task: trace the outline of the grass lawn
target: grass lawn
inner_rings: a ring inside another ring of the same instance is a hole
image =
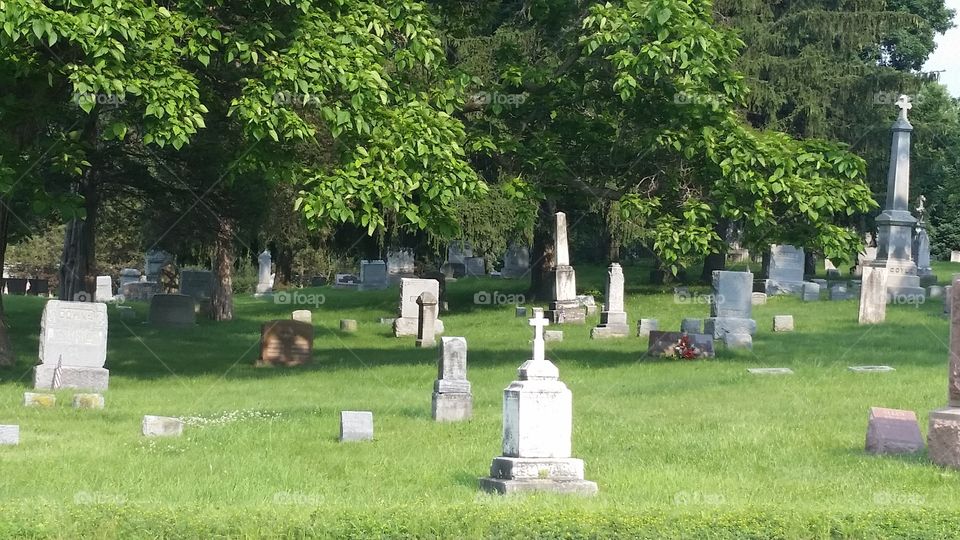
[[[358,292],[325,288],[300,291],[326,297],[313,314],[316,336],[313,366],[291,370],[254,368],[261,322],[312,306],[282,305],[246,296],[237,299],[235,322],[202,322],[186,331],[145,326],[147,304],[133,303],[139,321],[121,321],[111,305],[107,367],[112,371],[104,411],[76,411],[69,407],[72,391],[62,391],[55,409],[25,409],[21,404],[36,356],[43,299],[6,296],[19,362],[15,369],[0,372],[0,423],[21,425],[21,445],[0,448],[0,537],[421,536],[650,536],[725,537],[896,536],[922,538],[960,535],[960,471],[941,470],[925,457],[872,457],[863,452],[868,407],[878,406],[916,410],[925,436],[928,412],[946,405],[948,326],[940,299],[918,306],[890,306],[885,325],[857,326],[857,300],[809,303],[781,296],[753,309],[759,327],[752,351],[720,351],[714,360],[687,362],[643,359],[647,339],[589,340],[599,315],[589,316],[587,326],[563,326],[564,341],[547,343],[547,354],[574,395],[574,455],[586,461],[586,477],[600,485],[596,498],[542,495],[504,498],[479,493],[476,482],[500,453],[502,392],[530,354],[531,328],[507,306],[474,305],[475,292],[521,293],[526,283],[483,278],[449,283],[445,335],[466,336],[475,417],[466,423],[438,424],[430,419],[431,390],[436,374],[436,351],[415,349],[412,338],[395,338],[377,319],[395,314],[397,290]],[[678,329],[682,317],[708,317],[707,304],[676,303],[672,294],[645,284],[646,268],[626,267],[629,321],[658,317],[661,329]],[[373,410],[375,442],[347,444],[337,442],[339,410]],[[144,414],[187,417],[182,439],[144,439],[138,432]],[[603,290],[603,267],[578,267],[579,290]],[[775,314],[794,314],[796,332],[774,335],[770,323]],[[893,373],[855,374],[847,366],[882,363],[897,368]],[[747,367],[790,367],[794,376],[752,376]],[[338,320],[356,318],[361,326],[356,334],[340,333]],[[944,284],[960,264],[940,263],[934,268]]]

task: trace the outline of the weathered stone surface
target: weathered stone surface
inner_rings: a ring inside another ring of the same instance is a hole
[[[272,292],[273,283],[272,264],[272,256],[269,250],[264,250],[258,257],[258,282],[255,289],[255,294],[258,296],[268,294]]]
[[[649,356],[665,356],[672,357],[675,355],[674,350],[684,333],[680,332],[667,332],[652,330],[649,333],[649,340],[647,354]],[[693,346],[702,352],[698,357],[714,357],[715,353],[713,336],[705,334],[686,334]]]
[[[468,420],[472,415],[472,395],[469,393],[438,393],[434,392],[432,396],[431,407],[432,418],[436,421],[441,422],[450,422]]]
[[[794,331],[794,319],[792,315],[777,315],[773,317],[773,332],[790,332]]]
[[[802,295],[802,300],[805,302],[810,302],[819,301],[821,296],[821,290],[822,286],[818,283],[814,282],[806,282],[803,284]]]
[[[930,412],[927,444],[929,457],[935,464],[956,469],[960,469],[960,407],[949,407]]]
[[[420,307],[417,303],[418,298],[425,292],[429,292],[439,300],[440,296],[440,285],[439,281],[432,279],[402,278],[400,284],[400,294],[399,315],[394,324],[394,333],[395,337],[410,336],[416,336],[419,324]],[[437,319],[438,333],[442,332],[439,319]]]
[[[312,325],[303,322],[291,320],[275,320],[264,323],[261,327],[260,353],[258,365],[279,366],[289,367],[306,364],[312,361],[314,330]]]
[[[793,370],[789,368],[775,367],[777,368],[748,368],[748,372],[752,374],[759,375],[790,375],[794,374]]]
[[[722,338],[725,345],[728,349],[752,349],[752,337],[750,334],[742,333],[727,333]]]
[[[933,285],[928,287],[927,294],[927,299],[937,299],[945,297],[945,287],[937,285]]]
[[[522,246],[515,244],[511,244],[504,257],[504,265],[501,273],[503,278],[510,279],[520,278],[526,276],[529,272],[529,250],[526,246]]]
[[[760,305],[765,305],[768,299],[768,295],[763,292],[753,292],[751,295],[751,302],[753,306]]]
[[[419,316],[417,337],[415,345],[421,348],[428,348],[436,346],[436,324],[438,309],[438,298],[428,291],[421,294],[417,301],[419,308]]]
[[[684,318],[681,323],[680,331],[691,334],[703,334],[703,320],[698,318]]]
[[[346,332],[351,333],[356,332],[358,328],[358,324],[356,320],[348,319],[341,319],[339,322],[339,327],[342,332]]]
[[[852,298],[852,295],[849,286],[845,284],[833,284],[829,289],[829,299],[833,301],[837,301],[848,300]]]
[[[150,325],[165,326],[192,326],[196,324],[196,311],[194,298],[188,295],[176,294],[156,294],[151,298],[149,316]]]
[[[712,317],[705,320],[703,333],[713,336],[714,339],[723,339],[726,334],[744,334],[751,335],[755,333],[757,328],[756,321],[752,319],[725,317]]]
[[[803,294],[804,266],[805,255],[803,249],[790,245],[771,245],[770,252],[769,278],[765,282],[765,293],[772,295],[790,294],[799,295]]]
[[[108,327],[107,311],[105,304],[84,302],[70,302],[50,299],[45,305],[42,317],[39,356],[41,363],[55,366],[59,363],[66,366],[102,368],[105,364]]]
[[[642,319],[638,320],[637,325],[637,337],[648,337],[651,331],[658,330],[659,324],[658,319],[651,319]]]
[[[42,408],[53,408],[56,404],[56,397],[54,394],[40,393],[24,392],[24,398],[23,405],[28,406]]]
[[[862,280],[859,309],[859,324],[876,324],[885,321],[887,298],[887,267],[867,265],[862,268]]]
[[[132,282],[121,285],[121,293],[126,301],[150,301],[154,295],[160,293],[160,285],[156,282]]]
[[[871,407],[869,413],[865,449],[867,453],[882,454],[915,453],[924,450],[924,443],[920,431],[916,415],[913,411]]]
[[[527,315],[527,308],[523,306],[517,306],[515,309],[515,316],[518,317],[526,317]]]
[[[416,336],[418,331],[419,323],[419,319],[405,318],[394,318],[391,323],[394,331],[394,335],[398,337],[403,336]],[[445,329],[443,321],[438,318],[435,322],[435,335],[439,335],[444,333]]]
[[[951,252],[951,256],[950,261],[955,263],[960,262],[960,250],[954,250],[952,251]]]
[[[100,302],[110,302],[114,299],[112,279],[110,275],[98,276],[96,278],[95,301]]]
[[[312,324],[312,312],[309,310],[294,310],[291,315],[292,320]]]
[[[896,369],[890,366],[880,365],[874,365],[870,366],[849,366],[847,370],[858,373],[876,373],[891,372]]]
[[[465,275],[468,276],[481,276],[486,275],[486,267],[484,257],[468,257],[464,259]]]
[[[544,331],[544,340],[548,342],[558,342],[563,341],[564,334],[563,331],[557,330],[550,331]]]
[[[374,434],[373,417],[373,413],[369,411],[341,411],[340,416],[340,442],[346,442],[367,441],[373,439]]]
[[[90,393],[74,394],[72,405],[74,409],[103,409],[105,405],[105,401],[102,394]]]
[[[207,299],[211,298],[214,284],[214,277],[212,272],[208,270],[182,270],[180,276],[180,285],[179,290],[180,294],[190,296],[196,301]]]
[[[386,263],[388,275],[414,274],[415,270],[415,255],[413,250],[409,248],[399,248],[399,249],[388,251]]]
[[[510,480],[489,478],[481,478],[479,482],[480,488],[485,491],[505,495],[530,492],[543,492],[563,494],[588,495],[594,495],[599,491],[596,482],[585,480],[563,480],[541,479]]]
[[[381,290],[387,288],[389,284],[387,268],[387,262],[380,260],[362,260],[360,266],[360,290]]]
[[[20,434],[19,425],[0,425],[0,445],[18,445],[20,440]]]
[[[629,333],[629,326],[627,322],[627,315],[624,309],[624,278],[622,267],[617,263],[612,263],[608,268],[604,308],[600,317],[600,324],[591,331],[591,338],[604,338],[627,337]]]
[[[103,368],[62,365],[59,369],[56,365],[46,364],[34,366],[34,389],[68,389],[87,390],[100,392],[108,389],[109,379],[109,371]]]
[[[142,435],[149,437],[182,436],[184,424],[182,420],[178,418],[149,415],[145,415],[142,420]]]

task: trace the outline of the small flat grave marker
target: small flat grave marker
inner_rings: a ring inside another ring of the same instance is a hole
[[[913,411],[870,407],[868,425],[865,448],[866,452],[876,454],[891,454],[914,453],[923,450],[925,446],[921,435],[916,415]]]
[[[168,436],[178,436],[182,435],[183,429],[183,422],[178,418],[148,415],[144,415],[142,422],[142,434],[149,437]]]
[[[0,445],[19,445],[19,425],[0,425]]]
[[[890,366],[880,365],[874,366],[850,366],[847,368],[851,371],[859,373],[888,372],[896,371],[894,370],[896,369]]]
[[[367,441],[373,439],[373,415],[371,411],[341,411],[340,416],[340,442],[346,442]]]
[[[791,375],[795,373],[789,368],[776,367],[774,368],[749,368],[747,371],[752,374],[757,375]]]
[[[56,397],[54,394],[42,393],[24,392],[24,406],[29,406],[43,408],[53,408],[56,404]]]

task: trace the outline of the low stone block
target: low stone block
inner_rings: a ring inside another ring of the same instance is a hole
[[[929,415],[928,443],[928,455],[933,462],[939,465],[956,469],[960,469],[960,407],[950,407],[933,411]]]
[[[773,332],[790,332],[794,331],[794,319],[792,315],[778,315],[773,317]]]
[[[87,390],[100,392],[108,389],[109,372],[106,368],[70,366],[61,366],[59,377],[59,388],[66,389]],[[57,366],[49,364],[41,364],[34,367],[34,389],[53,389],[54,378]]]
[[[895,368],[888,366],[878,365],[876,366],[849,366],[848,370],[859,373],[867,373],[890,372],[895,371]]]
[[[357,331],[358,325],[356,320],[346,319],[341,319],[339,325],[340,323],[340,331],[352,333]]]
[[[563,341],[563,335],[564,337],[563,331],[557,330],[548,330],[544,332],[544,341],[556,341],[558,342]]]
[[[752,374],[757,375],[791,375],[795,373],[789,368],[749,368],[747,371]]]
[[[763,305],[767,303],[768,297],[767,293],[761,292],[753,292],[751,295],[751,301],[752,305]]]
[[[916,415],[913,411],[871,407],[869,413],[865,448],[866,452],[876,454],[892,454],[915,453],[924,450],[924,443],[920,431]]]
[[[183,431],[183,421],[178,418],[148,415],[144,415],[142,422],[142,432],[143,436],[153,437],[172,436],[181,436]]]
[[[479,481],[480,489],[487,492],[508,495],[516,493],[537,492],[543,492],[563,494],[571,494],[591,496],[598,492],[597,483],[586,480],[564,480],[542,479],[509,480],[490,478],[481,478]]]
[[[584,480],[585,473],[583,460],[576,458],[535,458],[505,457],[501,456],[494,459],[491,465],[490,477],[494,478],[515,480],[526,479]]]
[[[681,323],[680,331],[690,334],[699,334],[704,333],[702,328],[703,324],[703,320],[696,318],[684,318]]]
[[[712,317],[705,320],[703,333],[713,336],[714,339],[723,339],[726,334],[744,334],[753,335],[756,331],[756,321],[752,319],[729,317]]]
[[[74,394],[72,405],[74,409],[103,409],[105,405],[105,401],[103,395],[95,393],[86,393],[82,394]]]
[[[728,349],[752,349],[752,337],[750,334],[734,333],[729,333],[724,335],[723,342]]]
[[[821,288],[820,284],[813,282],[805,282],[802,291],[802,300],[805,302],[819,301],[821,296]]]
[[[629,336],[629,326],[626,324],[611,325],[609,324],[605,326],[599,326],[591,329],[591,339],[603,339],[627,337]]]
[[[367,441],[373,439],[374,430],[373,423],[373,415],[371,411],[341,411],[340,416],[340,442],[346,442]]]
[[[190,296],[177,294],[155,294],[150,301],[149,321],[151,325],[185,327],[193,326],[196,322],[196,306],[194,298]]]
[[[936,299],[943,298],[945,294],[944,286],[933,285],[928,288],[927,298],[932,299]]]
[[[416,337],[418,332],[418,319],[410,317],[402,317],[396,318],[392,321],[395,337],[404,337],[409,336]],[[438,319],[436,321],[435,334],[440,336],[444,331],[444,324],[442,320]]]
[[[307,323],[312,324],[312,312],[309,310],[294,310],[291,315],[292,320],[303,322]]]
[[[527,315],[527,308],[522,306],[517,306],[515,309],[515,316],[518,317],[526,317]]]
[[[28,406],[42,408],[53,408],[56,404],[56,397],[54,394],[40,393],[24,392],[24,406]]]
[[[19,425],[0,425],[0,445],[19,445],[20,433]]]
[[[440,393],[434,392],[432,396],[432,418],[437,421],[460,421],[469,419],[472,415],[472,395],[469,393]]]
[[[651,331],[655,331],[658,330],[658,319],[640,319],[637,323],[637,337],[648,337]]]
[[[379,319],[379,323],[385,325],[393,325],[396,319],[397,318],[389,317],[382,317]]]

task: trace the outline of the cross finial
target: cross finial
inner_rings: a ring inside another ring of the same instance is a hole
[[[542,312],[535,312],[535,317],[528,320],[530,326],[534,326],[535,332],[534,341],[533,360],[545,360],[545,345],[543,333],[544,327],[549,325],[549,320],[543,317]]]
[[[900,118],[907,120],[907,112],[912,109],[913,106],[910,99],[907,95],[900,95],[895,105],[900,109]]]

